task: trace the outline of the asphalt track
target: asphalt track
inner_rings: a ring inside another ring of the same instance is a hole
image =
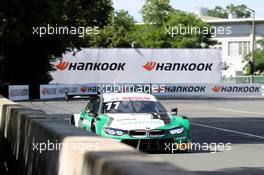
[[[200,146],[196,146],[192,148],[193,150],[187,153],[161,153],[152,153],[151,156],[156,157],[160,157],[174,165],[188,172],[192,172],[205,175],[212,174],[220,174],[243,175],[247,174],[260,175],[264,175],[264,100],[259,99],[253,100],[249,99],[231,100],[219,100],[216,99],[212,100],[165,100],[161,101],[169,111],[172,107],[178,107],[180,114],[188,116],[191,119],[193,143]],[[50,114],[69,114],[78,112],[86,105],[85,101],[72,101],[68,102],[60,101],[46,101],[44,102],[21,102],[22,105],[33,108],[41,109]]]

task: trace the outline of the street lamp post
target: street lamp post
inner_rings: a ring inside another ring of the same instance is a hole
[[[251,57],[251,63],[254,65],[252,66],[253,68],[255,64],[254,62],[254,58],[255,42],[255,10],[248,8],[247,8],[251,13],[252,11],[252,41],[251,46],[252,50]],[[254,71],[251,70],[252,74],[251,72],[251,83],[255,82],[254,81]]]

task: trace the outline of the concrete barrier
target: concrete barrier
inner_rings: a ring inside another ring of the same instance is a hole
[[[158,158],[153,158],[152,156],[140,153],[135,150],[131,147],[111,139],[102,138],[84,130],[77,128],[69,124],[70,115],[49,115],[40,110],[29,109],[0,97],[0,137],[2,141],[6,142],[14,157],[17,170],[15,174],[28,175],[119,175],[128,174],[132,175],[165,174],[188,174],[170,164],[169,164]],[[7,147],[2,147],[1,150],[2,153],[6,151]]]
[[[6,163],[9,162],[11,162],[9,158],[7,161],[7,157],[9,157],[10,151],[11,153],[10,149],[7,144],[6,139],[4,136],[5,124],[4,125],[6,118],[6,112],[4,106],[5,105],[15,105],[15,103],[4,98],[0,95],[0,174],[1,174],[5,173],[7,166],[6,168]],[[10,172],[13,174],[15,173]],[[11,164],[13,163],[8,163]]]

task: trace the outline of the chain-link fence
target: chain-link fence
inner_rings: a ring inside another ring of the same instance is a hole
[[[239,76],[235,77],[222,77],[222,82],[227,83],[251,83],[251,79],[253,77],[249,76]],[[264,84],[264,76],[254,76],[253,79],[252,83],[253,81],[253,83],[257,83]]]

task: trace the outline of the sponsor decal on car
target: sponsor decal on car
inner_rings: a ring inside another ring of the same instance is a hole
[[[122,97],[122,100],[125,101],[150,101],[152,100],[148,97],[142,96],[126,96]]]
[[[152,120],[138,120],[126,122],[122,122],[122,124],[127,125],[143,124],[160,124],[164,125],[164,122],[158,119],[154,119]]]

